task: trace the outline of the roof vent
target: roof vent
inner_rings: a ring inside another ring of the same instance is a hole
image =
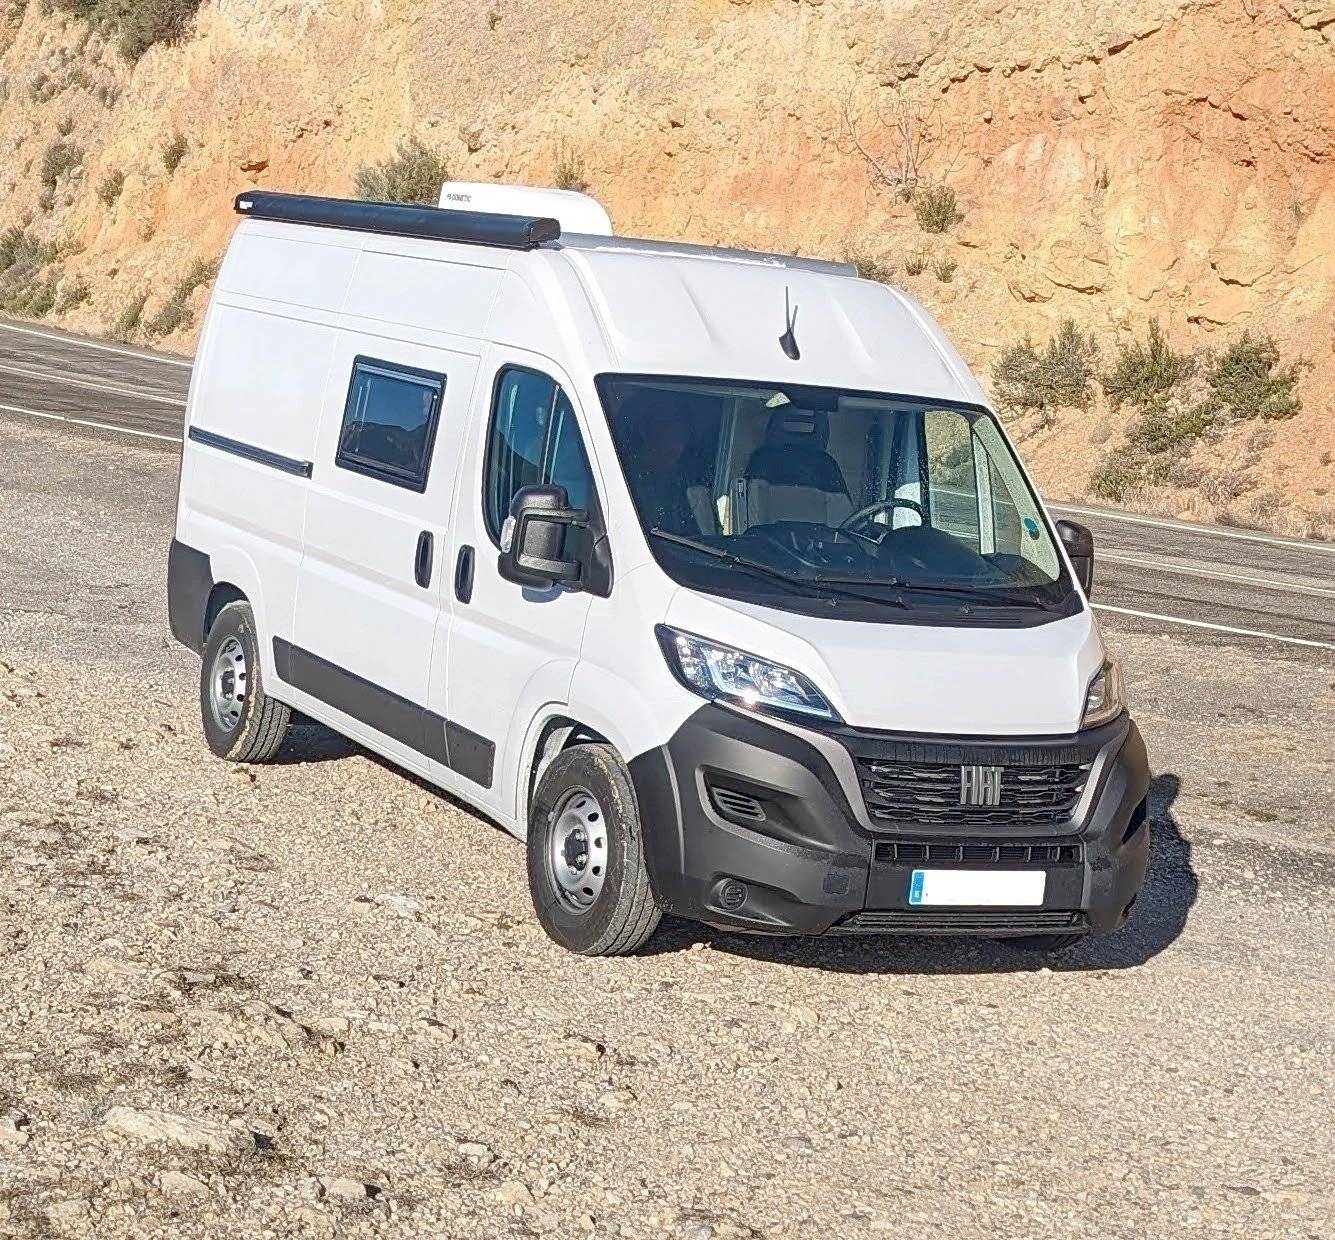
[[[557,220],[564,232],[596,236],[613,236],[612,224],[606,209],[594,198],[586,194],[558,189],[486,183],[446,182],[440,191],[439,206],[448,209],[490,214],[549,217]]]

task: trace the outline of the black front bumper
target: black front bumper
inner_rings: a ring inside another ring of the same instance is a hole
[[[817,737],[713,704],[700,707],[664,747],[642,754],[630,763],[644,825],[647,859],[656,894],[667,911],[725,928],[777,934],[876,933],[1013,935],[1111,932],[1124,922],[1144,878],[1150,845],[1146,811],[1149,771],[1144,743],[1129,716],[1075,737],[984,740],[893,736],[835,730]],[[1071,818],[1046,826],[997,824],[994,814],[984,828],[962,813],[958,822],[884,826],[871,819],[863,802],[857,762],[876,752],[901,752],[907,748],[933,761],[962,763],[1069,761],[1078,753],[1090,761],[1088,786]],[[908,902],[913,869],[987,869],[1043,869],[1047,874],[1043,903],[1035,908],[915,907]]]

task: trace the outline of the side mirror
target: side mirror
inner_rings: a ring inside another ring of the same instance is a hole
[[[1081,524],[1063,518],[1055,523],[1058,534],[1086,597],[1091,594],[1094,581],[1094,540],[1091,531]]]
[[[584,528],[589,520],[586,511],[569,509],[567,491],[561,486],[533,486],[521,489],[516,495],[501,532],[501,550],[497,567],[501,577],[516,584],[537,588],[549,588],[559,583],[578,583],[583,575],[580,559],[561,559],[568,528]]]

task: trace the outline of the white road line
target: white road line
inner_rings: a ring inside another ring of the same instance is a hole
[[[1294,637],[1178,617],[1097,603],[1091,603],[1094,609],[1117,614],[1176,624],[1229,634],[1245,636],[1314,648],[1335,650],[1335,643]]]
[[[138,359],[144,361],[189,368],[193,367],[193,360],[178,358],[95,342],[81,337],[60,335],[53,333],[9,323],[0,323],[0,330],[8,331],[33,336],[60,344],[68,344],[90,349]]]
[[[0,411],[21,414],[47,420],[72,424],[134,436],[178,444],[182,442],[181,437],[146,431],[80,418],[5,404],[0,404]]]
[[[1210,537],[1220,537],[1335,555],[1335,544],[1325,543],[1314,540],[1276,537],[1214,526],[1206,526],[1063,504],[1051,503],[1047,507],[1065,512],[1125,523],[1143,525]]]
[[[1107,560],[1150,568],[1170,573],[1177,573],[1254,585],[1274,589],[1312,594],[1322,596],[1335,597],[1335,589],[1314,586],[1243,574],[1238,574],[1174,564],[1159,560],[1147,559],[1107,552],[1096,552],[1096,561]]]
[[[74,377],[70,375],[11,365],[0,364],[0,372],[9,373],[49,380],[56,385],[68,384],[142,400],[182,407],[187,403],[183,399],[165,396]]]

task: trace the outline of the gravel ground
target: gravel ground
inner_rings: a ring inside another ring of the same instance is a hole
[[[561,953],[535,927],[525,887],[522,849],[474,814],[320,728],[300,728],[276,766],[233,769],[209,756],[198,730],[195,659],[167,638],[162,595],[176,460],[161,452],[0,420],[0,1234],[797,1236],[902,1231],[946,1235],[1328,1235],[1334,1214],[1335,969],[1335,663],[1129,632],[1118,635],[1156,770],[1153,874],[1131,927],[1043,967],[1001,946],[915,940],[754,941],[670,922],[640,958],[590,962]]]

